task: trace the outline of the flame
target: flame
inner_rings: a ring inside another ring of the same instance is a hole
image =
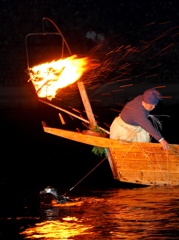
[[[58,90],[67,86],[77,81],[87,69],[87,58],[79,58],[75,55],[72,56],[64,59],[60,59],[56,61],[49,62],[32,67],[29,72],[30,78],[36,90],[38,97],[42,98],[46,97],[51,100],[53,98],[55,98],[55,96]]]

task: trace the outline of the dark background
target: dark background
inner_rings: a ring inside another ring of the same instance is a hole
[[[28,79],[24,71],[27,67],[25,47],[25,38],[27,34],[42,32],[42,19],[45,17],[50,18],[59,27],[66,39],[73,53],[86,53],[83,44],[85,34],[90,26],[97,32],[102,31],[108,40],[114,36],[122,36],[130,44],[137,46],[141,44],[141,41],[147,41],[147,38],[151,35],[158,37],[167,32],[167,36],[159,42],[157,47],[161,48],[170,44],[174,43],[175,52],[171,58],[175,62],[178,57],[178,29],[179,5],[177,0],[165,1],[153,1],[155,0],[145,1],[140,0],[136,1],[113,0],[109,1],[101,0],[97,1],[89,0],[71,0],[65,1],[51,0],[35,0],[11,1],[1,0],[0,20],[1,24],[0,45],[0,71],[1,73],[0,82],[3,86],[22,85],[26,84]],[[47,22],[46,30],[54,32],[54,26]]]
[[[0,183],[7,196],[15,194],[17,189],[27,189],[36,187],[38,191],[47,185],[59,186],[63,188],[62,193],[70,188],[96,165],[101,160],[92,154],[90,146],[83,145],[56,137],[44,133],[41,124],[42,120],[46,121],[49,126],[65,128],[74,130],[78,127],[83,130],[83,125],[77,121],[65,115],[66,126],[62,126],[58,118],[58,111],[39,102],[33,87],[25,71],[27,67],[27,58],[25,48],[25,37],[30,33],[42,32],[42,19],[46,17],[52,19],[62,32],[66,39],[73,53],[77,53],[85,56],[89,54],[85,48],[85,35],[90,25],[96,32],[103,31],[108,43],[107,48],[100,52],[100,59],[105,53],[113,50],[113,46],[118,47],[121,40],[127,45],[138,48],[145,42],[150,42],[149,54],[158,56],[150,59],[147,55],[140,55],[140,64],[131,76],[140,75],[140,70],[148,72],[151,67],[161,63],[159,77],[148,80],[157,84],[170,83],[178,83],[178,20],[179,14],[178,1],[158,1],[154,0],[146,1],[128,1],[124,0],[108,1],[101,0],[95,1],[85,0],[51,1],[46,0],[42,1],[38,0],[9,1],[3,0],[0,5],[0,21],[1,25],[0,44],[0,102],[1,112],[0,116],[1,130],[1,170]],[[107,160],[91,175],[85,181],[94,186],[98,184],[105,186],[109,183],[114,184]],[[176,106],[169,106],[164,112],[174,116],[171,120],[165,121],[164,129],[170,141],[175,141],[176,137],[171,138],[170,133],[175,131],[173,123],[176,119]],[[94,111],[99,113],[100,118],[110,123],[117,113],[109,114],[108,109],[98,109]],[[36,57],[33,47],[42,45],[38,38],[30,47]],[[116,70],[115,75],[110,76],[103,81],[104,84],[110,82],[118,74]],[[46,26],[47,31],[52,32],[57,30],[48,22]],[[164,55],[157,53],[161,52],[172,44],[172,48]],[[131,57],[128,61],[139,62]],[[135,83],[141,82],[135,76]],[[118,54],[111,61],[116,61]],[[163,113],[162,105],[159,111]],[[50,46],[50,42],[48,42],[47,50]],[[92,56],[96,57],[94,51]]]

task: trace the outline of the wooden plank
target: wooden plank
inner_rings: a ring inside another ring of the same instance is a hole
[[[91,129],[95,129],[95,128],[97,124],[95,120],[94,115],[92,111],[92,109],[87,95],[86,90],[84,86],[83,82],[79,81],[81,82],[77,82],[78,87],[82,100],[83,104],[85,108],[86,113],[89,120],[90,126]]]
[[[114,152],[119,152],[127,154],[130,152],[131,154],[132,152],[138,154],[136,153],[153,154],[164,154],[169,155],[167,154],[174,155],[178,155],[179,157],[179,145],[174,144],[170,144],[170,150],[168,151],[163,151],[161,144],[157,143],[144,143],[140,142],[130,143],[124,143],[120,142],[120,145],[122,145],[122,148],[116,148],[115,146],[114,150],[111,146],[111,151]]]
[[[179,170],[175,168],[170,167],[172,166],[167,166],[162,168],[162,166],[154,165],[152,166],[146,165],[145,169],[143,164],[143,166],[139,166],[137,162],[134,164],[129,166],[132,166],[130,167],[129,168],[127,164],[122,166],[116,165],[117,171],[124,171],[129,173],[132,172],[136,172],[140,171],[148,173],[146,172],[158,172],[165,173],[178,174],[178,179],[179,177]],[[136,164],[138,165],[135,165]],[[131,168],[132,167],[134,168]]]
[[[113,177],[116,179],[118,179],[118,176],[116,167],[115,167],[113,159],[109,149],[107,147],[105,150],[107,155],[109,164],[112,171]]]
[[[148,171],[150,172],[135,171],[131,172],[127,171],[120,171],[118,173],[120,181],[132,183],[138,183],[146,185],[155,185],[153,184],[160,185],[168,185],[166,184],[175,185],[179,185],[179,177],[178,173],[173,173],[165,172],[167,173],[159,172],[154,172]]]
[[[94,136],[88,135],[81,133],[65,130],[43,126],[44,131],[47,133],[55,135],[61,137],[78,142],[90,145],[95,146],[106,148],[112,147],[115,148],[121,148],[122,150],[122,145],[120,145],[118,141],[106,138]]]
[[[46,133],[52,134],[61,137],[71,140],[90,145],[95,146],[106,148],[114,149],[118,151],[122,151],[124,152],[131,151],[135,152],[136,151],[140,152],[141,147],[144,150],[148,151],[150,150],[152,152],[154,148],[156,153],[156,151],[160,152],[164,152],[161,146],[161,144],[157,143],[138,143],[140,142],[130,143],[122,142],[115,140],[107,138],[100,137],[88,135],[85,135],[85,134],[72,131],[65,130],[57,128],[53,128],[45,126],[45,124],[43,124],[43,128]],[[171,151],[176,151],[174,152],[179,153],[179,145],[170,144],[171,150],[167,152],[167,154]]]
[[[136,153],[138,154],[133,153],[129,153],[125,155],[124,153],[116,153],[112,152],[112,156],[115,162],[126,161],[130,160],[131,161],[139,161],[139,164],[141,161],[146,162],[156,162],[160,163],[164,162],[169,163],[171,162],[177,166],[179,166],[179,159],[178,155],[173,155],[167,154],[169,155],[161,154],[150,154],[145,156],[143,153]]]

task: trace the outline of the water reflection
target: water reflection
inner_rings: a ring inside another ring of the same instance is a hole
[[[63,221],[56,220],[46,221],[39,223],[38,223],[33,227],[31,227],[27,229],[23,232],[20,234],[24,234],[26,235],[26,239],[68,239],[73,237],[77,235],[81,235],[81,236],[85,234],[86,230],[88,230],[92,227],[90,226],[89,226],[81,224],[78,223],[78,219],[74,217],[67,217],[63,219],[61,220]]]
[[[78,203],[71,205],[55,205],[50,208],[43,209],[43,217],[41,221],[21,232],[26,238],[33,239],[114,239],[171,239],[176,237],[179,232],[178,228],[179,224],[179,189],[175,188],[150,188],[122,189],[113,189],[106,191],[96,191],[92,192],[93,197],[85,197],[78,205]]]

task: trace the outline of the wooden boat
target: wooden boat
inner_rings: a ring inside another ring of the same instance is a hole
[[[90,145],[105,149],[106,153],[112,173],[114,178],[122,182],[132,183],[146,185],[172,185],[174,186],[179,185],[179,145],[174,144],[170,144],[170,151],[164,151],[160,143],[147,143],[135,142],[129,143],[125,142],[121,142],[104,137],[85,134],[87,133],[82,133],[70,131],[54,128],[48,127],[43,121],[43,128],[45,132],[51,134],[68,139],[81,143]],[[95,125],[95,122],[91,107],[88,101],[83,85],[80,85],[79,88],[80,92],[88,117],[90,125]]]
[[[109,138],[82,133],[70,131],[54,128],[47,127],[43,121],[43,128],[46,133],[54,134],[54,135],[72,140],[78,142],[94,146],[105,149],[106,153],[112,173],[114,178],[122,182],[133,183],[137,184],[150,185],[171,185],[175,186],[179,185],[179,145],[174,144],[170,144],[170,151],[164,151],[160,143],[150,143],[134,142],[130,143],[114,140]],[[91,129],[95,129],[96,123],[83,83],[79,81],[78,86],[80,93],[89,121]]]
[[[69,139],[80,143],[87,144],[101,148],[104,148],[113,174],[113,177],[118,180],[124,182],[141,184],[148,185],[179,185],[179,145],[170,144],[170,150],[166,152],[164,151],[159,143],[141,143],[137,142],[133,143],[120,142],[116,140],[113,140],[108,138],[96,136],[70,131],[48,127],[43,122],[43,128],[46,133],[53,134],[57,136]],[[94,129],[96,124],[92,111],[89,100],[82,82],[77,82],[79,90],[86,112],[89,121],[84,120],[90,124],[90,129]],[[34,33],[26,35],[26,42],[27,68],[29,73],[29,60],[28,55],[27,40],[29,36],[43,36],[51,34],[53,35],[56,34],[63,38],[62,45],[64,42],[71,56],[71,52],[66,41],[64,37],[53,22],[53,21],[47,18],[43,18],[43,21],[49,21],[55,26],[59,33]],[[60,108],[57,109],[62,110],[68,114],[69,112]],[[62,58],[63,56],[63,45],[62,46]],[[82,120],[82,118],[78,116],[78,119]],[[70,114],[75,117],[74,115]]]
[[[51,134],[68,139],[81,143],[99,147],[105,148],[107,156],[114,178],[122,182],[134,183],[138,184],[149,185],[179,185],[179,145],[170,144],[170,150],[166,152],[162,149],[161,144],[157,143],[138,143],[140,142],[131,143],[121,142],[107,138],[95,136],[88,135],[81,133],[48,127],[43,124],[43,128],[45,132]]]

